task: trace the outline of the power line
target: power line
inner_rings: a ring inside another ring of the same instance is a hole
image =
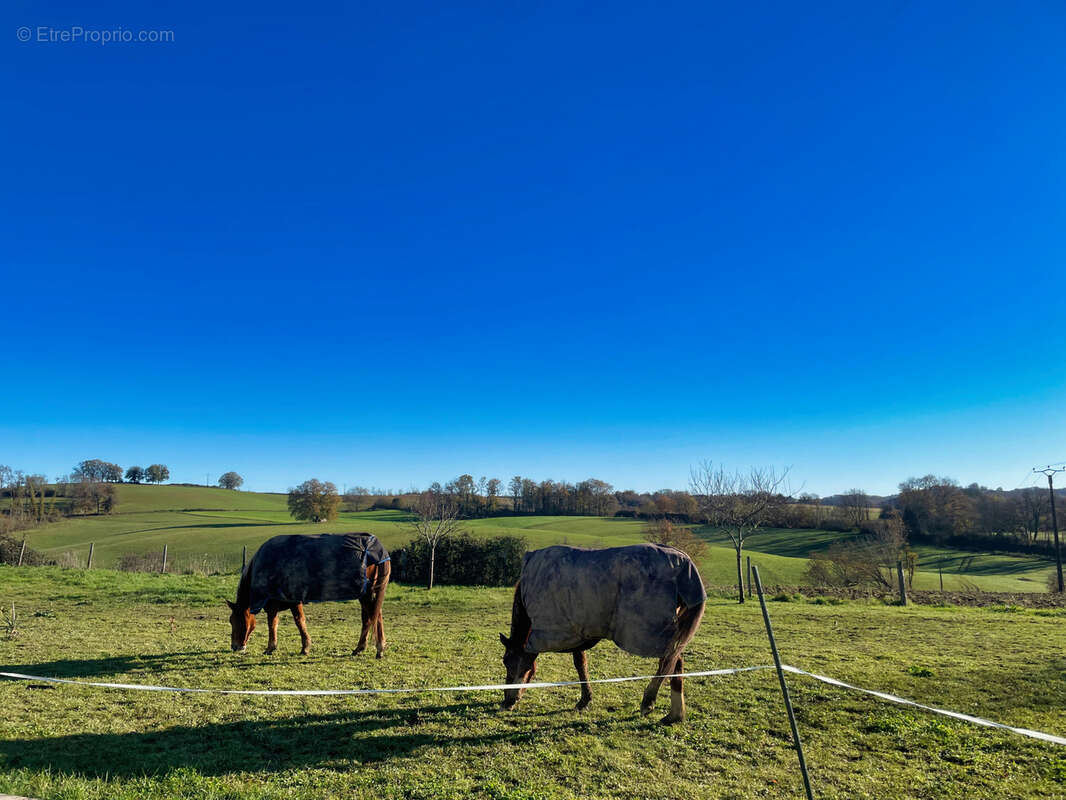
[[[1063,572],[1058,530],[1053,478],[1055,474],[1066,472],[1066,466],[1056,466],[1048,465],[1043,468],[1034,468],[1032,472],[1044,474],[1048,481],[1056,560],[1058,593],[1064,593],[1064,585]]]

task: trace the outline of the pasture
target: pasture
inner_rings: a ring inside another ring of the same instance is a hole
[[[774,674],[760,672],[688,682],[689,720],[667,728],[637,714],[643,683],[593,686],[594,702],[586,712],[574,712],[578,688],[529,691],[512,713],[496,711],[502,692],[323,698],[154,694],[0,680],[0,791],[44,798],[320,798],[339,796],[390,798],[795,798],[803,796]],[[511,600],[507,589],[390,586],[384,612],[390,646],[383,660],[349,656],[358,627],[358,604],[320,604],[307,608],[314,648],[303,658],[291,620],[283,620],[277,653],[264,657],[265,633],[258,629],[245,656],[229,652],[224,598],[234,594],[236,576],[124,574],[112,571],[0,567],[0,606],[15,602],[19,630],[12,638],[0,631],[0,664],[3,670],[90,680],[218,688],[341,688],[457,685],[502,681],[498,632],[507,628]],[[785,662],[854,683],[1015,725],[1066,735],[1066,618],[1060,610],[886,606],[878,603],[774,602],[771,609]],[[818,798],[1066,798],[1066,749],[957,722],[793,677],[789,678]],[[689,670],[770,663],[758,607],[711,598],[702,628],[686,654]],[[604,642],[589,653],[592,678],[648,673],[653,666]],[[570,657],[550,654],[541,657],[539,679],[573,680]]]
[[[84,565],[91,542],[95,542],[94,566],[113,567],[124,553],[162,552],[164,543],[176,568],[201,563],[217,570],[238,570],[242,545],[248,547],[249,555],[267,538],[282,533],[369,531],[393,549],[411,537],[406,512],[389,510],[344,514],[334,523],[313,524],[294,521],[286,509],[286,496],[187,486],[145,486],[118,484],[119,506],[116,515],[69,518],[28,532],[28,545],[63,563]],[[938,567],[943,569],[945,590],[959,590],[971,585],[988,592],[1043,592],[1053,565],[1048,559],[1015,555],[971,553],[941,548],[921,547],[914,588],[932,590],[939,588]],[[464,525],[475,536],[521,535],[535,548],[558,543],[597,547],[641,542],[642,521],[627,518],[558,516],[518,516],[471,520]],[[767,585],[803,585],[808,555],[850,535],[826,531],[770,529],[750,536],[745,551],[758,563]],[[699,562],[703,579],[711,585],[726,586],[735,583],[735,555],[725,536],[716,530],[696,530],[709,544],[708,554]]]

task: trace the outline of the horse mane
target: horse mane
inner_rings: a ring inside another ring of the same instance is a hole
[[[532,629],[532,623],[521,597],[521,583],[515,586],[510,633],[509,639],[513,642],[521,642],[523,647],[528,640]]]
[[[242,574],[238,587],[236,601],[236,605],[238,609],[246,609],[250,608],[250,590],[251,570],[249,565]]]

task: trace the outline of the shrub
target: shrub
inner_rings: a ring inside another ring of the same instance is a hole
[[[645,541],[661,545],[670,546],[683,552],[693,559],[698,559],[705,555],[707,550],[706,543],[692,532],[691,528],[680,526],[675,526],[669,519],[660,518],[647,522],[643,527],[642,533]]]
[[[834,532],[850,532],[855,528],[848,521],[838,518],[828,518],[821,523],[819,527],[823,530]]]
[[[486,539],[479,539],[464,533],[443,540],[437,545],[434,582],[439,584],[501,586],[512,585],[518,581],[527,544],[525,538],[509,536]],[[424,540],[415,539],[392,553],[394,579],[406,583],[425,584],[428,577],[430,547]]]
[[[0,533],[0,564],[7,564],[14,565],[18,564],[19,554],[22,547],[22,541],[11,536]],[[38,566],[53,563],[47,560],[38,552],[26,546],[22,562],[23,566]]]

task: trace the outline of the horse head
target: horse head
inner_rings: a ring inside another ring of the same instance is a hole
[[[244,652],[251,634],[256,624],[256,619],[247,606],[240,608],[236,603],[226,600],[231,612],[230,616],[231,634],[231,649],[235,652]]]
[[[506,683],[511,684],[527,683],[535,676],[537,654],[526,652],[523,645],[517,642],[517,637],[509,638],[501,633],[499,637],[505,648],[503,663],[506,670]],[[504,699],[500,709],[508,710],[512,708],[524,692],[525,688],[504,690]]]

